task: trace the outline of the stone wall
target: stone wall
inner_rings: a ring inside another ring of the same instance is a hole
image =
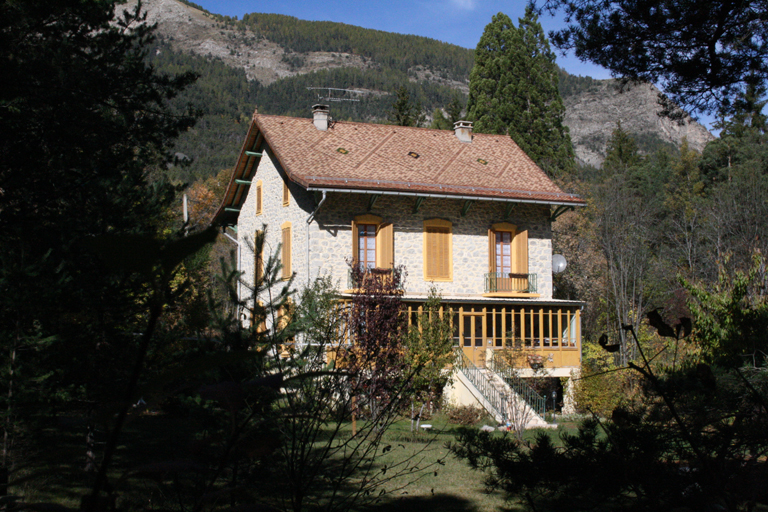
[[[416,199],[412,197],[394,196],[380,196],[371,210],[367,211],[370,196],[362,194],[330,193],[316,218],[320,231],[312,231],[310,244],[312,276],[328,272],[345,287],[347,272],[346,260],[352,257],[352,241],[351,222],[354,216],[371,213],[394,225],[394,252],[396,265],[404,265],[408,273],[406,289],[409,294],[427,294],[432,283],[424,279],[423,242],[423,220],[438,218],[450,221],[452,225],[453,280],[434,283],[444,297],[478,295],[484,293],[484,274],[488,272],[488,230],[493,223],[504,221],[506,203],[482,201],[473,203],[466,215],[460,216],[464,201],[433,198],[425,199],[418,212],[414,213]],[[549,207],[541,205],[518,204],[507,221],[528,232],[529,240],[529,272],[538,274],[538,290],[542,298],[552,298],[551,258],[552,254]]]

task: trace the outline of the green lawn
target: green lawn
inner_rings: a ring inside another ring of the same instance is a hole
[[[388,470],[387,477],[392,477],[382,487],[386,492],[377,502],[358,508],[359,512],[384,510],[456,512],[518,510],[514,503],[507,503],[500,492],[487,492],[484,484],[485,474],[470,469],[467,464],[451,455],[446,445],[454,440],[457,427],[439,416],[427,421],[434,426],[430,432],[410,432],[410,420],[402,420],[394,424],[385,434],[383,445],[391,447],[376,459],[377,471]],[[74,508],[79,507],[79,499],[86,493],[92,477],[82,471],[84,459],[83,424],[79,422],[69,424],[58,422],[38,437],[38,456],[45,452],[46,467],[36,466],[43,471],[33,478],[30,470],[21,470],[15,477],[29,477],[21,485],[13,487],[10,492],[23,495],[27,502],[50,502]],[[134,416],[124,432],[112,476],[114,481],[124,474],[125,468],[176,458],[189,450],[182,434],[188,427],[184,419],[170,414]],[[155,493],[152,485],[133,482],[129,494],[119,493],[132,504],[128,508],[144,508],[148,499]],[[61,464],[49,465],[53,460],[58,460]],[[550,431],[558,440],[557,431]]]
[[[454,441],[457,426],[447,423],[444,418],[437,417],[427,421],[434,426],[432,433],[418,433],[414,436],[410,431],[410,422],[406,420],[395,423],[387,434],[386,441],[393,446],[392,450],[380,459],[381,464],[390,464],[409,457],[421,458],[420,469],[429,468],[418,473],[404,475],[391,482],[388,487],[392,492],[378,504],[366,507],[365,511],[395,510],[399,512],[420,511],[460,512],[485,511],[522,510],[515,503],[506,501],[502,493],[495,491],[488,492],[484,483],[485,477],[483,473],[470,469],[466,462],[456,459],[446,447],[446,443]],[[559,432],[564,430],[575,431],[575,424],[568,423],[560,426],[558,430],[549,431],[559,445]],[[533,439],[534,432],[527,432],[525,438]],[[506,435],[500,432],[493,435]]]

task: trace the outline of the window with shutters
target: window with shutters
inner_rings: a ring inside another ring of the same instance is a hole
[[[256,185],[256,215],[261,215],[263,212],[263,181],[259,180]]]
[[[532,293],[536,292],[535,276],[529,275],[528,260],[528,232],[524,230],[519,230],[517,226],[505,222],[492,225],[488,233],[489,257],[489,270],[486,281],[487,292],[499,292]]]
[[[392,224],[386,222],[379,216],[367,214],[354,217],[352,225],[352,240],[353,244],[352,251],[353,257],[356,263],[364,268],[392,268],[394,264],[394,233]]]
[[[424,246],[423,250],[424,260],[424,279],[432,281],[452,281],[452,222],[440,219],[424,220]]]
[[[290,193],[287,181],[283,181],[283,194],[282,205],[285,206],[289,206],[290,200]]]
[[[291,222],[286,222],[281,226],[282,232],[281,257],[282,271],[282,279],[287,280],[292,276],[291,263],[291,247],[292,243],[291,232]]]

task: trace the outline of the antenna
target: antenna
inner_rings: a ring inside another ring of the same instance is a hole
[[[355,96],[350,97],[345,95],[355,95],[366,94],[368,91],[326,87],[307,87],[307,90],[327,91],[327,96],[323,96],[318,93],[318,101],[338,102],[345,101],[353,101],[358,102],[361,100]],[[333,95],[335,91],[336,96]]]

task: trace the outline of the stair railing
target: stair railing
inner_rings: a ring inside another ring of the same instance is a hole
[[[522,378],[518,375],[516,370],[509,365],[498,353],[494,353],[490,366],[490,369],[507,382],[510,386],[535,412],[541,416],[545,414],[546,399],[535,390]]]
[[[483,369],[477,367],[465,353],[462,348],[458,347],[454,349],[454,366],[463,373],[470,382],[486,400],[493,410],[489,411],[492,415],[502,418],[502,423],[506,423],[507,419],[506,410],[505,406],[509,398],[507,394],[497,389],[492,383]]]

